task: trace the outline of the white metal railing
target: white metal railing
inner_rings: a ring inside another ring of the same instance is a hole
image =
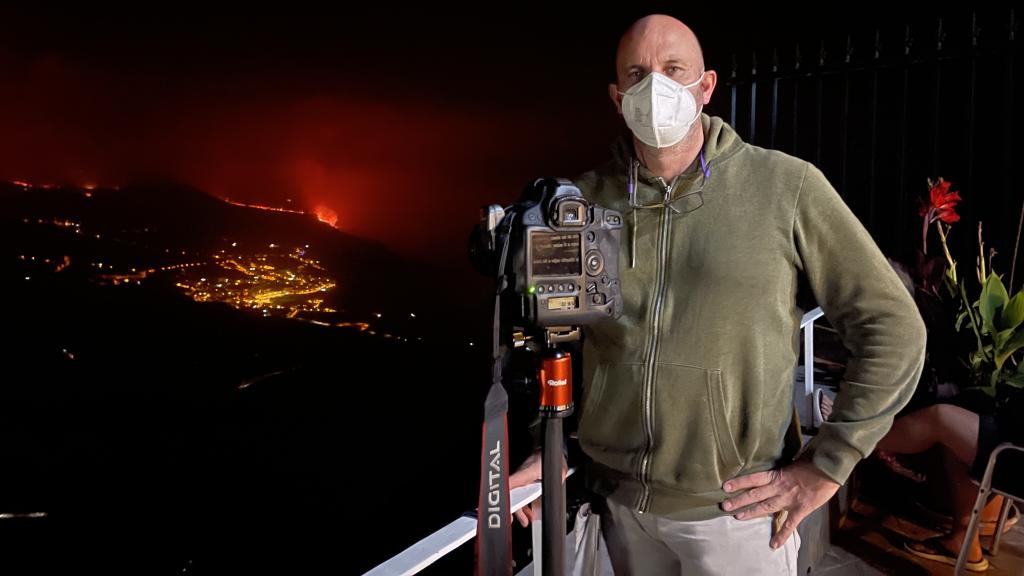
[[[364,576],[412,576],[471,539],[475,536],[477,524],[476,516],[472,512],[462,516],[366,573]],[[799,325],[804,337],[804,386],[801,401],[809,403],[808,413],[812,415],[814,427],[820,426],[822,420],[819,406],[815,399],[813,369],[814,347],[813,334],[815,321],[825,314],[819,306],[803,315]],[[517,511],[540,497],[542,492],[541,482],[536,483],[510,490],[511,512]],[[533,558],[541,558],[541,520],[532,521]],[[533,562],[534,574],[539,574],[540,564]],[[576,470],[570,469],[570,475]]]
[[[821,308],[817,307],[803,315],[800,324],[800,328],[803,332],[804,342],[804,386],[802,402],[807,406],[807,414],[811,415],[810,422],[815,429],[820,426],[823,420],[820,410],[820,404],[816,399],[814,384],[814,322],[825,314]]]
[[[474,512],[462,516],[366,573],[364,576],[409,576],[417,573],[474,537],[477,529],[477,522]],[[510,490],[511,511],[514,513],[540,497],[542,493],[542,485],[540,481]],[[539,517],[531,523],[535,558],[541,556],[541,522]],[[574,473],[576,469],[569,469],[569,476]]]

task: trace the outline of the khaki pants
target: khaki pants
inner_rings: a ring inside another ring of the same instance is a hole
[[[772,550],[769,545],[772,532],[772,517],[743,521],[727,516],[705,521],[689,522],[674,521],[649,514],[641,514],[607,499],[601,511],[601,528],[615,574],[619,576],[644,575],[684,575],[795,576],[797,572],[797,556],[800,543],[796,532],[780,549]]]

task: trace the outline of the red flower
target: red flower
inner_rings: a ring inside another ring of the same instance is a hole
[[[921,215],[923,216],[927,215],[929,211],[934,211],[931,220],[937,219],[947,223],[952,223],[956,222],[960,219],[959,215],[955,212],[955,205],[962,199],[957,192],[949,192],[951,183],[945,181],[940,177],[936,183],[930,187],[930,206],[922,206]]]
[[[948,192],[951,184],[940,177],[936,183],[928,178],[929,196],[927,200],[919,200],[919,214],[922,218],[922,253],[927,256],[928,250],[927,234],[931,224],[940,221],[949,225],[960,220],[959,216],[955,211],[956,204],[962,199],[957,192]],[[941,224],[938,224],[940,235],[942,231]]]

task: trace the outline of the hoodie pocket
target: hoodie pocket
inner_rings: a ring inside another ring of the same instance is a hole
[[[579,442],[588,456],[598,463],[625,473],[633,472],[638,458],[645,444],[641,416],[641,392],[644,370],[643,364],[615,364],[601,363],[596,368],[590,383],[585,384],[578,429]]]
[[[690,493],[704,493],[718,490],[724,481],[734,476],[743,466],[729,419],[730,411],[725,399],[723,371],[679,364],[658,364],[654,395],[654,420],[655,448],[651,470],[652,482],[674,490]]]

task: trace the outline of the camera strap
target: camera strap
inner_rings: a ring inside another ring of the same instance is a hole
[[[501,380],[508,348],[500,343],[501,295],[508,285],[505,270],[509,235],[514,214],[510,214],[505,219],[507,223],[506,233],[501,237],[502,245],[496,288],[493,324],[492,349],[492,381],[485,403],[480,475],[481,479],[477,519],[477,548],[478,574],[482,576],[497,575],[512,576],[512,564],[511,515],[508,476],[508,435],[507,422],[508,396]]]

